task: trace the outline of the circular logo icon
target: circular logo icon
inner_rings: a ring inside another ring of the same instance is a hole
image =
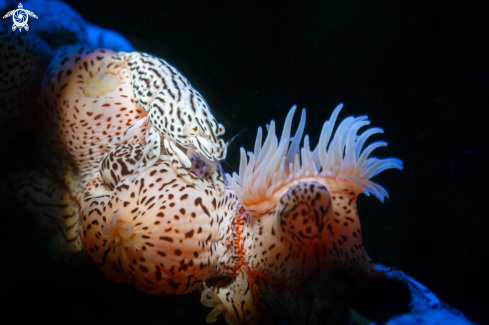
[[[27,24],[28,20],[28,15],[25,9],[17,9],[14,14],[13,16],[13,20],[15,25],[20,28],[24,27]]]

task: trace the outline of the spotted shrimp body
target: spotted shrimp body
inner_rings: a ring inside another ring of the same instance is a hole
[[[147,143],[143,152],[145,157],[149,158],[147,163],[140,168],[139,173],[153,164],[159,159],[161,147],[174,154],[180,164],[187,168],[191,166],[191,159],[194,155],[206,161],[208,166],[215,166],[211,172],[213,179],[223,185],[222,174],[217,164],[211,162],[224,159],[226,155],[226,147],[224,141],[219,137],[225,133],[224,126],[217,121],[212,114],[208,105],[199,92],[193,88],[186,78],[173,67],[163,60],[144,53],[134,52],[130,53],[122,52],[113,56],[113,60],[124,62],[131,74],[135,101],[138,106],[148,112],[148,115],[137,122],[120,137],[113,140],[121,142],[125,140],[139,127],[149,122],[146,139]],[[159,137],[163,136],[164,142]]]

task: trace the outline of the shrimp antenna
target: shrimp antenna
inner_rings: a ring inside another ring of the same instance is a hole
[[[239,132],[235,135],[229,140],[226,142],[225,147],[227,149],[235,138],[237,137],[242,133],[248,130],[247,129],[246,127],[244,128]]]

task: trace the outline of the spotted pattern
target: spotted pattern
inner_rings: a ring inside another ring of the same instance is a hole
[[[109,59],[113,52],[106,50],[86,50],[82,48],[68,47],[58,52],[48,68],[42,94],[45,118],[50,122],[46,123],[47,131],[53,145],[61,152],[63,157],[78,170],[80,188],[75,191],[79,194],[84,185],[98,170],[100,160],[105,152],[116,145],[108,143],[103,143],[102,139],[117,137],[135,121],[147,115],[143,109],[138,108],[133,97],[131,76],[124,65],[115,63]],[[128,141],[136,143],[143,141],[143,133],[137,131]]]
[[[216,281],[208,281],[208,284],[213,286],[218,296],[225,307],[227,313],[231,314],[230,318],[233,324],[276,324],[273,315],[267,313],[266,302],[262,299],[259,288],[252,277],[251,278],[244,267],[237,272],[233,278],[221,278]]]
[[[272,281],[296,281],[308,277],[311,273],[328,266],[340,266],[352,271],[373,272],[373,265],[366,253],[362,243],[360,226],[356,209],[356,202],[357,192],[352,192],[345,180],[345,188],[341,190],[337,188],[333,190],[315,181],[304,181],[292,185],[273,208],[263,212],[250,212],[248,222],[245,229],[245,245],[248,266],[251,271]],[[335,188],[343,182],[331,180]],[[314,225],[309,232],[310,225]]]
[[[183,77],[175,81],[180,75],[162,60],[158,61],[160,66],[151,70],[158,59],[141,54],[115,54],[102,50],[79,50],[73,53],[60,51],[48,71],[43,96],[53,147],[64,148],[63,164],[73,165],[79,178],[68,187],[76,187],[84,248],[106,275],[119,282],[129,283],[143,292],[177,294],[188,293],[202,286],[204,280],[214,284],[216,292],[227,312],[240,324],[268,323],[273,318],[266,304],[273,304],[274,286],[283,284],[298,288],[307,278],[329,267],[338,267],[354,272],[368,274],[376,270],[363,247],[356,205],[358,186],[349,181],[330,178],[305,177],[289,184],[275,202],[267,202],[268,210],[245,211],[231,189],[225,187],[215,155],[208,156],[195,142],[184,142],[193,137],[203,137],[201,130],[185,129],[187,140],[178,136],[171,127],[189,121],[183,120],[165,124],[164,119],[192,116],[205,133],[211,131],[216,137],[223,132],[215,120],[208,123],[188,113],[188,109],[177,105],[186,101],[192,111],[194,91]],[[147,117],[150,123],[120,146],[116,141],[103,141],[123,137],[124,130]],[[192,158],[189,166],[183,163],[181,149]],[[263,283],[270,285],[267,296],[261,295]],[[158,111],[163,104],[177,111]],[[162,139],[154,136],[154,129],[161,133]],[[201,111],[210,114],[206,105]],[[125,114],[119,107],[130,109]],[[147,167],[140,170],[138,162]],[[161,144],[163,155],[157,150]],[[172,87],[164,86],[171,81]]]
[[[140,144],[128,144],[124,145],[120,145],[106,152],[100,161],[99,168],[100,173],[107,187],[112,191],[118,183],[131,176],[136,172],[135,164],[141,157],[144,147]],[[146,163],[146,159],[144,157],[142,163]]]
[[[223,140],[218,137],[224,134],[224,126],[218,123],[212,114],[208,105],[198,91],[193,88],[186,78],[164,60],[142,53],[135,52],[129,53],[122,52],[112,58],[127,65],[131,72],[135,100],[137,105],[147,111],[151,125],[168,139],[177,143],[186,149],[195,150],[197,154],[210,160],[219,159],[224,159],[226,155],[226,147]]]
[[[320,183],[313,176],[293,183],[277,202],[267,211],[243,211],[240,218],[242,223],[234,229],[241,256],[245,257],[243,263],[239,265],[230,281],[217,284],[215,289],[227,312],[241,324],[273,323],[274,317],[267,306],[279,302],[291,304],[274,310],[286,310],[290,307],[297,317],[299,324],[309,317],[301,314],[292,295],[276,297],[285,286],[290,288],[289,293],[296,289],[301,292],[304,281],[325,269],[338,267],[349,272],[368,275],[376,272],[375,266],[366,253],[362,243],[360,226],[356,209],[356,198],[359,193],[357,185],[351,182],[330,178],[324,185],[324,178]]]
[[[304,281],[328,268],[340,268],[350,272],[369,275],[377,270],[366,253],[362,243],[360,226],[356,209],[356,197],[360,193],[354,183],[329,178],[326,184],[318,182],[315,177],[293,182],[272,208],[265,211],[242,211],[240,216],[235,219],[233,240],[240,256],[244,258],[232,273],[232,277],[226,281],[210,282],[227,311],[238,324],[261,324],[272,323],[275,319],[269,310],[286,310],[297,314],[297,323],[303,322],[308,316],[300,313],[299,305],[291,294],[278,297],[286,286],[286,292],[302,291]],[[285,305],[278,309],[269,307],[279,301]]]
[[[126,282],[147,293],[161,293],[178,294],[190,292],[200,287],[205,280],[212,277],[230,275],[240,262],[239,249],[227,246],[234,243],[233,233],[235,216],[241,212],[241,206],[232,192],[223,196],[216,188],[212,182],[189,171],[193,183],[190,183],[173,169],[171,161],[167,158],[157,162],[145,171],[135,180],[128,178],[115,182],[112,173],[102,172],[102,177],[93,178],[84,190],[83,200],[80,204],[80,215],[82,219],[84,243],[86,249],[105,274],[119,282]],[[112,149],[104,163],[110,161],[109,168],[114,171],[133,168],[131,163],[141,153],[142,145],[125,145]]]
[[[315,182],[301,182],[291,187],[280,200],[277,206],[277,215],[280,219],[280,229],[282,234],[290,241],[296,243],[306,243],[320,236],[325,226],[329,221],[332,213],[331,204],[331,196],[326,187],[319,183]]]
[[[272,208],[266,211],[245,211],[230,189],[223,195],[216,189],[210,176],[205,177],[205,162],[193,159],[193,168],[186,170],[190,178],[181,177],[181,172],[176,171],[170,155],[163,157],[134,180],[128,179],[143,148],[143,144],[126,144],[112,149],[102,157],[100,167],[102,178],[94,178],[86,188],[81,210],[85,247],[106,275],[120,282],[130,283],[144,292],[178,294],[193,291],[205,281],[212,285],[230,317],[240,324],[265,324],[274,320],[267,310],[267,304],[272,303],[275,285],[287,284],[298,288],[304,280],[328,267],[338,267],[355,272],[371,273],[374,267],[363,247],[356,206],[357,188],[348,181],[329,179],[325,185],[311,178],[293,183]],[[261,290],[266,292],[265,299]]]

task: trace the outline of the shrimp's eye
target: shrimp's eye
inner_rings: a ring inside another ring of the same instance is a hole
[[[199,126],[196,124],[192,123],[188,123],[183,127],[183,131],[184,135],[189,136],[194,136],[198,134],[199,132]]]
[[[217,135],[218,136],[220,136],[224,134],[225,133],[225,129],[223,125],[219,123],[218,125],[219,129],[219,131]]]

